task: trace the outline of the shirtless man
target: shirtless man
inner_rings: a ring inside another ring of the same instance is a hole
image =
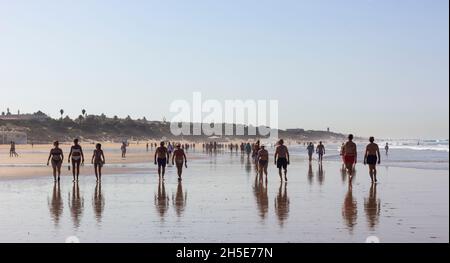
[[[364,159],[364,165],[368,164],[369,166],[369,173],[373,184],[377,182],[377,176],[376,178],[377,173],[376,166],[377,162],[379,165],[381,162],[379,146],[375,143],[374,142],[374,137],[370,137],[370,139],[368,140],[371,142],[367,145],[365,154]]]
[[[307,147],[307,150],[310,164],[312,161],[312,157],[314,152],[314,148],[315,149],[313,144],[314,143],[310,142]]]
[[[69,165],[71,161],[72,163],[73,182],[77,182],[80,172],[80,165],[84,165],[84,156],[82,148],[79,144],[79,140],[75,138],[74,143],[74,144],[71,148],[70,153],[68,159]]]
[[[158,172],[160,179],[161,177],[164,179],[165,172],[165,168],[168,163],[169,165],[169,160],[170,158],[169,153],[166,147],[164,142],[161,142],[159,147],[156,150],[154,157],[154,164],[157,165],[158,165]]]
[[[357,162],[357,147],[355,143],[353,141],[353,136],[351,133],[348,137],[348,140],[343,147],[344,161],[345,166],[351,177],[353,175],[354,166]]]
[[[318,146],[316,148],[316,152],[318,155],[318,160],[321,164],[322,163],[323,157],[323,156],[325,153],[325,148],[323,144],[322,145],[322,141],[320,141]]]
[[[185,153],[183,149],[181,149],[181,145],[177,143],[175,151],[173,153],[172,160],[172,164],[173,166],[176,162],[177,173],[179,178],[178,179],[180,182],[182,179],[182,175],[183,163],[186,168],[187,168],[187,158]]]
[[[269,157],[268,151],[265,149],[265,145],[261,145],[257,155],[257,159],[259,167],[259,171],[260,175],[263,175],[263,172],[266,176],[267,179],[268,172],[267,172]]]
[[[287,181],[287,167],[290,163],[290,158],[288,149],[284,144],[284,142],[281,138],[278,144],[279,144],[276,148],[274,157],[274,161],[277,166],[279,170],[279,175],[281,180],[283,180],[282,173],[282,168],[284,171],[285,181]]]

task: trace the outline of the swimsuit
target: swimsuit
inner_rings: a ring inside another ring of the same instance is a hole
[[[166,167],[167,161],[167,159],[165,158],[157,158],[157,162],[159,167]]]
[[[367,164],[372,165],[376,165],[377,163],[377,155],[368,155],[366,159]]]
[[[267,166],[268,162],[268,160],[259,160],[259,165],[264,166],[264,167]]]
[[[286,158],[278,158],[277,161],[277,167],[278,169],[282,168],[286,170],[287,169],[287,165],[288,163]]]
[[[60,167],[62,165],[62,161],[61,157],[62,151],[61,149],[52,149],[51,151],[52,159],[51,157],[51,162],[53,167]]]
[[[102,151],[99,151],[95,150],[94,153],[95,154],[94,161],[94,165],[97,165],[101,167],[104,164],[101,158]]]
[[[345,164],[351,164],[355,163],[355,156],[353,155],[344,155],[344,160]]]
[[[72,161],[77,162],[79,162],[81,159],[81,147],[77,148],[76,149],[73,145],[72,148],[72,157],[71,155]],[[79,155],[74,155],[77,154]]]

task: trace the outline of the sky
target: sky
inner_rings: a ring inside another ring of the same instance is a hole
[[[443,0],[308,0],[238,0],[216,1],[196,0],[186,1],[52,0],[0,0],[0,110],[28,112],[43,111],[54,117],[58,117],[60,108],[72,117],[78,116],[83,108],[90,114],[101,114],[160,120],[165,116],[170,119],[169,109],[172,101],[180,99],[191,101],[193,91],[201,92],[204,99],[279,100],[279,128],[331,129],[333,131],[386,138],[448,138],[449,130],[449,0]]]

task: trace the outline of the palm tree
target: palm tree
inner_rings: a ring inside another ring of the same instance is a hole
[[[62,120],[63,118],[64,110],[62,109],[60,110],[61,118]]]
[[[82,115],[85,116],[86,116],[86,110],[84,109],[82,109]]]

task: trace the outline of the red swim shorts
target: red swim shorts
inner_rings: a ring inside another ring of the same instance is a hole
[[[348,155],[344,156],[344,162],[347,164],[351,164],[355,163],[355,156],[351,155]]]

